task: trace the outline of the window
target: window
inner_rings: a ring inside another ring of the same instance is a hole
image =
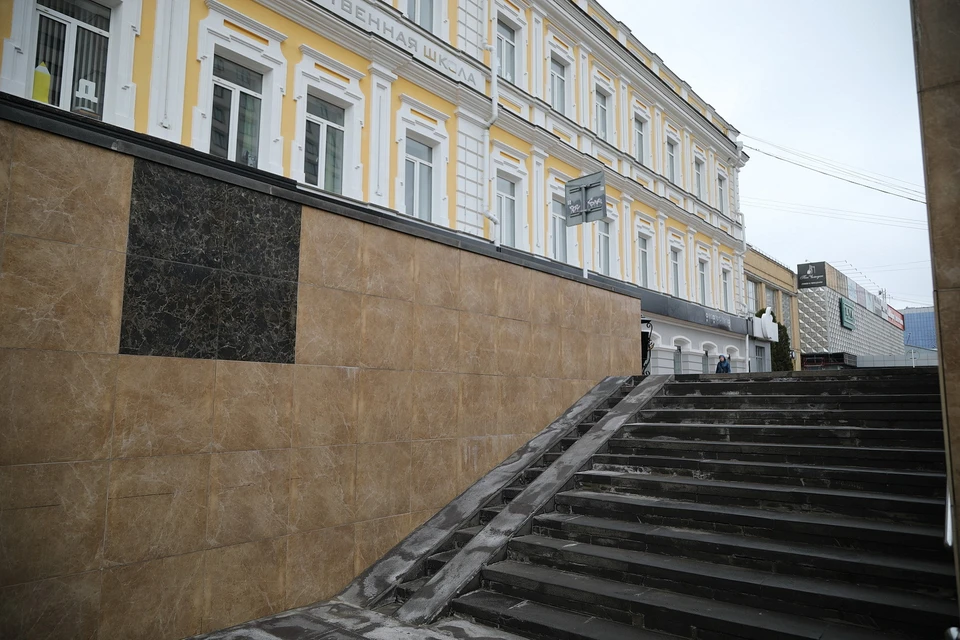
[[[345,109],[320,98],[307,94],[306,137],[304,149],[304,173],[306,182],[335,193],[342,193],[343,183]]]
[[[566,100],[566,92],[565,88],[566,80],[566,66],[551,57],[550,64],[551,100],[553,109],[561,114],[565,114]]]
[[[211,112],[211,126],[210,151],[212,155],[233,160],[251,167],[258,166],[263,79],[262,74],[215,54],[213,69],[213,102]]]
[[[503,177],[497,176],[497,208],[501,237],[501,244],[508,246],[515,247],[517,243],[516,232],[516,183]]]
[[[727,211],[727,207],[726,178],[721,175],[717,178],[718,192],[718,209],[725,214]]]
[[[567,237],[566,216],[564,210],[564,202],[560,200],[553,200],[551,205],[550,228],[550,237],[549,241],[550,257],[555,260],[566,262],[567,258]]]
[[[699,200],[703,200],[703,173],[704,163],[700,159],[696,159],[694,165],[694,193]]]
[[[431,220],[431,213],[433,197],[433,148],[416,140],[407,137],[405,145],[406,149],[405,172],[405,196],[406,214],[425,220]]]
[[[785,325],[788,331],[792,334],[792,303],[793,297],[781,291],[782,314],[779,317],[780,322]]]
[[[639,118],[635,118],[634,123],[634,155],[637,161],[641,164],[645,164],[645,121]]]
[[[771,288],[767,287],[765,290],[765,297],[766,307],[770,307],[774,313],[778,310],[775,303],[775,291]]]
[[[670,249],[671,282],[672,293],[676,297],[680,297],[680,252],[676,249]]]
[[[408,0],[406,16],[412,21],[425,29],[432,32],[434,28],[434,0]]]
[[[707,265],[706,261],[700,260],[702,261],[698,261],[698,300],[701,305],[707,305],[707,290],[708,286]]]
[[[759,284],[760,283],[748,280],[747,283],[747,305],[748,307],[747,312],[752,315],[757,309],[758,301],[760,297]]]
[[[32,94],[34,100],[98,119],[103,119],[111,9],[89,0],[37,0],[37,25]]]
[[[648,238],[639,235],[638,242],[639,285],[645,288],[649,288],[649,255]]]
[[[726,311],[730,311],[730,277],[731,272],[728,270],[723,270],[721,275],[722,293],[722,299],[723,309]]]
[[[602,92],[598,87],[595,92],[596,97],[595,110],[595,130],[597,134],[601,139],[606,140],[608,131],[608,110],[607,108],[608,96]]]
[[[611,272],[610,242],[611,230],[611,225],[609,221],[601,220],[597,222],[598,241],[597,246],[598,270],[601,274],[610,276]]]
[[[509,82],[516,83],[516,30],[509,26],[501,20],[497,20],[497,43],[498,69],[498,75]]]
[[[677,180],[676,161],[677,144],[671,140],[667,140],[667,147],[666,176],[672,183],[676,184]]]
[[[766,351],[764,346],[756,345],[754,353],[753,372],[764,372],[766,369],[765,363],[766,357]]]

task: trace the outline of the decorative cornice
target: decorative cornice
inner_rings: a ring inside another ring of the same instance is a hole
[[[227,17],[231,21],[250,30],[258,35],[281,43],[287,39],[286,35],[251,18],[216,0],[205,0],[205,3],[208,8]]]
[[[450,115],[436,109],[406,94],[400,94],[399,98],[402,103],[410,108],[441,122],[444,122],[449,119]]]
[[[365,74],[350,67],[304,44],[299,47],[300,52],[305,56],[310,58],[328,69],[348,78],[355,80],[359,80],[365,77]]]

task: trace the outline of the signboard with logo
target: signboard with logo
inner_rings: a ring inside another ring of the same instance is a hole
[[[840,310],[840,319],[841,327],[851,330],[855,330],[855,304],[847,299],[841,297],[839,300]]]
[[[603,219],[606,217],[606,204],[605,175],[602,171],[568,181],[565,186],[565,207],[567,216],[566,225],[571,226]]]
[[[798,288],[801,289],[819,287],[823,287],[827,285],[826,270],[826,262],[811,263],[799,264],[797,268],[798,280]]]
[[[886,312],[886,320],[902,331],[905,327],[903,314],[898,311],[888,304]]]

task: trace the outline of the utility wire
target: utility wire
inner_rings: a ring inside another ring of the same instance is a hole
[[[908,217],[891,216],[867,212],[799,203],[794,203],[770,199],[758,198],[746,196],[741,198],[741,202],[751,202],[757,204],[770,204],[789,207],[826,212],[832,212],[852,214],[860,216],[868,216],[872,219],[876,218],[885,219],[893,221],[906,222],[921,224],[926,224],[925,220]]]
[[[786,203],[779,205],[749,198],[741,198],[742,205],[771,209],[789,212],[806,213],[816,213],[841,219],[860,220],[870,222],[902,223],[912,228],[927,228],[924,221],[907,218],[844,210],[838,210],[807,205],[798,205]]]
[[[793,210],[770,207],[760,207],[748,204],[746,206],[756,210],[803,215],[849,222],[854,222],[874,225],[917,230],[922,231],[926,231],[926,227],[914,226],[883,221],[876,221],[867,219],[847,217],[827,214]]]

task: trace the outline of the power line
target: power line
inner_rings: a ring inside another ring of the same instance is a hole
[[[802,168],[865,188],[873,190],[897,197],[923,204],[926,204],[924,200],[897,193],[859,182],[809,166],[803,164],[751,146],[744,145],[744,147],[765,155]]]
[[[846,217],[835,215],[770,207],[760,207],[756,205],[747,204],[745,206],[763,211],[780,212],[838,220],[899,228],[926,231],[926,227],[913,226],[882,221],[878,221],[858,218]]]
[[[785,210],[795,210],[800,211],[809,210],[814,212],[839,213],[865,217],[871,220],[877,220],[893,222],[900,222],[926,226],[926,222],[922,220],[864,212],[849,210],[786,202],[766,199],[744,197],[740,198],[742,203],[760,206],[768,206]]]

